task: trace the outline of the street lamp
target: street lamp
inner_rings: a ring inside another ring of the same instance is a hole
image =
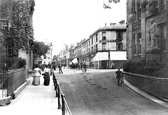
[[[53,46],[51,42],[50,46],[51,56],[50,60],[51,58],[51,70],[52,68],[52,61],[53,57],[52,59],[52,54]]]

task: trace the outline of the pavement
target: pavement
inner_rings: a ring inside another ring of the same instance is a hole
[[[0,109],[1,113],[3,113],[6,115],[16,114],[19,115],[44,115],[48,114],[53,115],[62,115],[61,109],[58,109],[58,98],[56,98],[53,82],[52,77],[50,79],[50,85],[48,86],[44,86],[43,83],[43,77],[41,77],[40,80],[40,84],[39,86],[35,86],[31,84],[32,80],[30,77],[29,82],[30,84],[15,98],[17,99],[12,100],[10,104],[6,106],[1,106]]]
[[[20,115],[24,114],[25,115],[35,114],[44,115],[48,114],[52,115],[53,114],[60,115],[62,114],[61,109],[58,109],[58,100],[55,95],[55,91],[54,89],[52,77],[51,77],[49,86],[44,86],[43,83],[43,77],[41,77],[40,80],[40,84],[39,86],[35,86],[31,84],[32,80],[30,77],[29,81],[29,85],[18,95],[16,99],[12,100],[10,104],[6,106],[1,106],[0,109],[1,113],[3,113],[7,115],[15,114]],[[168,108],[168,104],[167,103],[156,98],[146,93],[135,87],[131,84],[128,81],[124,80],[125,85],[132,90],[145,97],[152,101],[153,101],[163,106]],[[82,71],[80,70],[64,68],[63,69],[64,74],[75,74],[82,73]],[[110,69],[104,70],[93,69],[89,69],[88,68],[87,73],[98,72],[104,72],[117,71],[115,70],[108,70]],[[58,74],[58,68],[55,73]]]

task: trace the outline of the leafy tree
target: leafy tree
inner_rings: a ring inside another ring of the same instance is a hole
[[[33,50],[34,58],[41,57],[42,55],[45,56],[48,52],[49,50],[50,52],[51,46],[52,45],[46,45],[44,42],[34,41],[34,46]]]

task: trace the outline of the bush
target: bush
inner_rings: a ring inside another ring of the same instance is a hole
[[[156,73],[161,70],[160,64],[159,66],[156,62],[146,63],[145,60],[141,60],[139,61],[128,61],[124,64],[123,69],[125,72],[129,72],[139,74],[152,76],[156,76]]]
[[[17,63],[17,68],[21,68],[25,67],[26,63],[26,60],[21,58],[18,58]]]
[[[8,70],[16,69],[25,67],[26,63],[26,60],[21,58],[13,57],[9,58],[6,60],[6,63]]]

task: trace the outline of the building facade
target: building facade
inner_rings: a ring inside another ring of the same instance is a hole
[[[12,66],[14,57],[18,57],[23,55],[19,55],[20,52],[18,51],[24,50],[25,54],[26,56],[27,54],[26,61],[27,63],[26,68],[28,69],[32,69],[33,62],[33,58],[32,47],[34,38],[32,18],[35,4],[34,0],[0,0],[0,39],[1,43],[5,46],[4,50],[1,49],[1,54],[5,54],[5,58],[6,60],[1,61],[5,63],[8,67],[8,69]],[[24,57],[24,56],[22,58],[26,59]]]
[[[79,42],[73,49],[72,47],[69,51],[71,55],[73,50],[73,56],[70,56],[71,61],[75,60],[76,63],[80,65],[82,63],[86,63],[87,67],[90,68],[99,69],[118,68],[122,68],[123,64],[126,60],[126,25],[124,21],[119,22],[118,24],[112,23],[108,26],[106,24],[105,26],[98,29],[90,35],[88,39],[84,39]],[[76,61],[77,59],[77,63]]]
[[[125,22],[121,21],[123,22],[117,24],[113,23],[112,22],[109,26],[105,25],[105,27],[100,28],[94,32],[94,33],[90,35],[90,39],[89,50],[92,54],[95,54],[94,57],[92,57],[91,61],[94,66],[94,68],[100,69],[115,68],[122,68],[123,63],[126,61],[126,26]]]
[[[168,13],[168,1],[166,0],[127,0],[127,18],[128,22],[127,29],[127,50],[128,60],[135,60],[135,61],[144,59],[146,63],[150,62],[155,63],[155,66],[160,66],[164,67],[167,65],[167,61],[168,55],[167,56],[168,44],[167,46],[168,42],[167,36],[168,38],[168,31],[167,33],[168,27],[168,17],[167,19]]]

